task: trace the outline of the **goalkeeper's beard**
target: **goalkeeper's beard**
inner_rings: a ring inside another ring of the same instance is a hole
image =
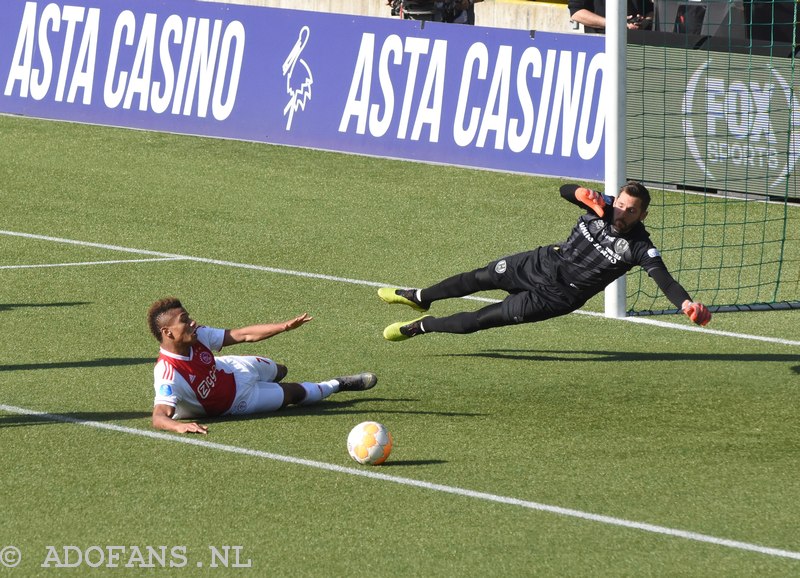
[[[630,231],[635,225],[638,221],[628,224],[627,224],[621,219],[614,219],[612,227],[615,233],[620,234],[624,234]]]

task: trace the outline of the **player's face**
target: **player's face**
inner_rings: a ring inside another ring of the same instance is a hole
[[[182,308],[176,308],[167,313],[168,317],[165,323],[162,327],[162,332],[176,345],[192,345],[197,339],[196,334],[197,326],[196,322],[191,318],[186,310]]]
[[[614,210],[613,223],[613,227],[617,233],[624,234],[631,230],[635,225],[646,217],[647,212],[642,209],[642,200],[632,196],[622,191],[616,198],[613,205]]]

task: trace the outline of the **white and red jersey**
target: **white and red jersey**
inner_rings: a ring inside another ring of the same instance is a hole
[[[168,405],[175,408],[174,419],[193,418],[226,414],[240,414],[275,410],[282,406],[284,397],[283,390],[275,381],[278,371],[278,365],[270,359],[258,356],[241,356],[231,355],[215,356],[213,352],[222,348],[226,330],[201,326],[196,330],[197,342],[191,348],[188,356],[177,355],[162,349],[154,370],[155,404]]]
[[[237,388],[235,376],[236,367],[232,366],[225,358],[215,358],[213,352],[221,349],[225,333],[223,329],[202,326],[197,329],[197,343],[192,346],[188,356],[182,356],[161,349],[154,371],[155,404],[169,405],[176,409],[174,417],[179,418],[221,415],[230,409],[236,396]]]

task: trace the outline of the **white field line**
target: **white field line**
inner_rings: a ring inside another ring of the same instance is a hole
[[[391,286],[391,283],[369,281],[279,268],[247,264],[209,258],[191,256],[125,247],[114,245],[83,241],[28,233],[0,230],[0,234],[31,239],[144,255],[149,255],[166,259],[181,260],[281,274],[316,279],[376,287]],[[635,317],[626,317],[619,320],[653,325],[664,328],[695,332],[726,337],[773,343],[792,346],[800,346],[800,341],[722,331]],[[495,299],[470,296],[463,299],[492,303],[499,301]],[[603,317],[602,313],[578,310],[574,313]]]
[[[744,334],[706,328],[698,326],[676,324],[645,317],[625,317],[618,320],[634,323],[638,323],[671,329],[677,329],[685,331],[735,338],[766,342],[792,346],[800,346],[800,341],[795,341],[786,339],[764,336]],[[606,318],[602,313],[590,311],[579,311],[575,312],[581,314],[602,317]]]
[[[84,420],[62,415],[37,411],[19,407],[0,404],[0,411],[21,415],[32,416],[52,421],[72,424],[154,439],[202,447],[208,449],[298,465],[347,475],[356,476],[474,499],[513,506],[657,534],[772,556],[800,560],[800,552],[785,550],[683,530],[572,509],[462,488],[381,473],[374,469],[350,468],[333,464],[207,441],[201,438],[176,435],[127,427],[109,423]]]
[[[162,258],[140,259],[118,260],[95,261],[60,263],[33,264],[23,265],[12,265],[0,266],[0,270],[5,269],[20,269],[41,268],[64,267],[87,266],[114,264],[141,263],[182,260],[178,257],[164,257]]]

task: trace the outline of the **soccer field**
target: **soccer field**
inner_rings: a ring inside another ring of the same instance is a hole
[[[707,329],[696,328],[683,316],[614,321],[600,316],[602,296],[587,304],[586,310],[554,320],[460,336],[437,334],[397,344],[380,337],[385,325],[414,315],[410,310],[382,303],[375,292],[380,285],[423,286],[510,253],[565,239],[579,212],[558,196],[556,180],[254,144],[0,116],[0,190],[4,203],[0,234],[0,303],[5,343],[0,379],[1,500],[0,573],[10,576],[103,575],[118,576],[787,576],[800,574],[800,482],[796,471],[800,458],[800,311],[717,314]],[[365,393],[340,393],[319,404],[246,419],[210,419],[208,437],[161,433],[151,429],[152,370],[159,348],[146,328],[145,311],[152,300],[169,295],[178,296],[198,322],[222,328],[284,320],[306,311],[315,318],[306,326],[263,342],[240,345],[226,352],[264,355],[288,366],[290,380],[319,380],[363,370],[379,375],[378,387]],[[392,456],[380,467],[359,466],[346,455],[346,433],[366,419],[384,423],[396,439]],[[482,306],[471,299],[436,303],[433,315]]]

